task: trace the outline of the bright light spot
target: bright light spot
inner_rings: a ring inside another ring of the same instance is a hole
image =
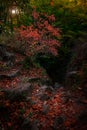
[[[40,90],[37,89],[36,91],[38,92]]]
[[[13,15],[18,14],[19,14],[19,10],[16,8],[14,9],[12,9],[11,12]]]
[[[16,10],[14,8],[12,11],[12,14],[15,14],[16,12]]]

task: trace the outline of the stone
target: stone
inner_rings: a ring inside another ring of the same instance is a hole
[[[62,85],[56,82],[55,83],[53,87],[53,88],[57,90],[58,89],[62,87]]]
[[[25,120],[24,118],[24,122],[23,122],[21,130],[39,130],[38,125],[37,127],[38,121],[39,120],[36,120],[31,123],[30,118],[28,116]]]
[[[40,79],[41,78],[35,77],[21,77],[21,81],[24,82],[38,82]]]
[[[45,101],[50,99],[50,98],[47,94],[43,94],[42,96],[41,94],[40,100]]]
[[[44,104],[43,107],[43,111],[42,109],[43,114],[47,114],[49,110],[49,108],[50,108],[48,104]]]
[[[40,89],[43,91],[54,91],[54,88],[51,86],[44,84],[45,85],[41,85]]]
[[[31,129],[31,125],[30,118],[28,117],[25,119],[24,120],[21,127],[22,127],[21,130],[27,130]]]
[[[22,84],[24,83],[19,83],[15,88],[11,88],[2,90],[5,94],[6,99],[9,99],[11,101],[19,101],[23,100],[27,98],[27,96],[31,95],[32,91],[32,88],[30,83]]]
[[[15,70],[17,71],[13,71],[8,73],[1,73],[0,75],[0,79],[6,79],[4,78],[10,79],[16,77],[20,72],[20,70]]]
[[[64,123],[65,117],[61,116],[57,117],[56,117],[54,121],[54,130],[65,130]]]
[[[87,111],[83,111],[85,112],[79,113],[79,115],[76,122],[75,129],[76,130],[86,130],[87,128]]]
[[[5,46],[4,45],[0,45],[0,60],[6,61],[7,63],[7,65],[12,66],[15,60],[15,58],[14,54],[7,51]]]
[[[50,79],[41,79],[40,82],[42,86],[45,85],[50,86],[52,83]]]
[[[81,42],[77,45],[75,45],[75,51],[73,51],[71,60],[67,67],[65,82],[65,85],[66,87],[75,88],[73,89],[78,88],[78,86],[82,86],[82,90],[87,83],[87,42]],[[84,87],[83,85],[84,83]]]
[[[0,122],[0,130],[4,130],[3,126],[2,125],[1,120]]]
[[[38,125],[39,121],[37,120],[35,120],[32,124],[31,130],[39,130]]]
[[[71,71],[67,73],[67,77],[70,77],[77,74],[77,71]]]

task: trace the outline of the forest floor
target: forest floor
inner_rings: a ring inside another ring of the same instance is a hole
[[[7,66],[7,62],[5,61],[0,61],[0,130],[87,130],[87,101],[86,96],[82,90],[81,88],[75,89],[77,90],[72,90],[56,83],[55,85],[49,85],[46,83],[50,80],[44,69],[40,67],[34,66],[30,66],[30,68],[26,70],[23,66],[23,63],[25,59],[25,56],[19,53],[15,52],[11,52],[9,48],[8,52],[14,53],[15,57],[15,61],[12,66]]]

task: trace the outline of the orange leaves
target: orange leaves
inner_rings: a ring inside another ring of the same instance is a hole
[[[38,41],[40,37],[40,34],[39,34],[37,29],[35,29],[32,31],[29,30],[28,35],[27,33],[26,38],[32,38],[36,41]]]
[[[31,38],[33,38],[36,42],[40,37],[40,36],[37,29],[33,29],[35,28],[31,25],[32,26],[26,27],[25,26],[25,30],[22,26],[18,31],[20,32],[20,36],[25,38],[29,40]]]

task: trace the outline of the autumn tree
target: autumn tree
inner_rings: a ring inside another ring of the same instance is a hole
[[[33,56],[39,53],[50,53],[56,56],[58,53],[58,48],[60,47],[60,43],[59,39],[61,38],[61,34],[60,36],[61,31],[60,29],[53,26],[52,24],[55,20],[55,19],[54,15],[49,16],[45,14],[41,14],[36,12],[36,11],[35,9],[32,13],[32,18],[33,16],[34,21],[32,25],[25,27],[27,26],[22,26],[16,30],[17,34],[16,36],[16,40],[19,41],[20,45],[25,46],[25,53],[29,56]]]

